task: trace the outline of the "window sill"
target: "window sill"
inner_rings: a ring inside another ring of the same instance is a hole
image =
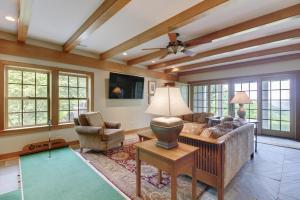
[[[49,127],[46,125],[44,126],[29,127],[25,128],[9,129],[8,129],[0,131],[0,137],[3,136],[17,135],[30,134],[40,132],[44,132],[49,131]],[[66,124],[53,125],[51,128],[51,130],[57,130],[61,129],[72,128],[74,127],[74,123],[64,123]]]

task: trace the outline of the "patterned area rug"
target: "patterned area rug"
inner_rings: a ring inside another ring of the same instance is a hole
[[[135,168],[136,164],[135,159],[135,149],[133,144],[137,142],[138,138],[137,137],[134,139],[127,140],[123,148],[119,148],[108,151],[106,153],[102,153],[93,151],[89,151],[81,154],[84,158],[90,162],[93,166],[103,174],[117,187],[129,197],[132,199],[141,199],[136,196],[135,186],[136,184],[136,179]],[[168,175],[164,173],[163,176],[163,180],[161,184],[158,184],[157,177],[157,170],[155,167],[142,163],[142,198],[148,200],[161,200],[170,199],[170,179]],[[191,199],[191,178],[184,175],[182,175],[177,177],[177,193],[178,199],[183,200]],[[197,193],[198,197],[203,197],[200,199],[215,199],[214,195],[210,195],[209,192],[205,192],[209,188],[207,186],[198,182],[197,185]],[[204,191],[205,195],[203,195]]]

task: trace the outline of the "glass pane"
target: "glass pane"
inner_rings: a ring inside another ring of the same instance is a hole
[[[268,101],[264,101],[263,99],[262,104],[262,109],[270,109],[270,102]]]
[[[280,98],[280,90],[274,90],[276,91],[271,91],[271,98],[274,100],[279,100]]]
[[[274,130],[280,130],[280,121],[271,121],[271,129]]]
[[[36,100],[36,103],[37,111],[48,111],[48,100]]]
[[[252,101],[252,103],[250,105],[250,109],[257,109],[257,101]]]
[[[23,103],[23,112],[35,112],[35,100],[24,100]]]
[[[59,121],[62,122],[69,122],[69,111],[60,111],[59,114]]]
[[[271,103],[271,109],[274,110],[280,110],[280,101],[276,100],[272,100]]]
[[[35,85],[23,85],[23,97],[35,97]]]
[[[221,92],[222,91],[221,88],[222,85],[218,84],[217,86],[216,84],[216,92]]]
[[[222,87],[223,92],[227,92],[228,90],[228,84],[224,84],[222,85],[223,89]]]
[[[262,99],[270,99],[271,93],[270,95],[270,91],[262,91]]]
[[[79,83],[79,87],[86,87],[86,83],[87,79],[85,78],[79,77],[78,79]]]
[[[78,87],[78,86],[77,79],[78,81],[77,77],[69,76],[69,86],[72,87]]]
[[[69,110],[69,100],[60,100],[59,103],[59,110]]]
[[[48,122],[48,113],[46,112],[37,112],[36,117],[37,117],[36,121],[38,122],[35,122],[39,125],[43,124],[47,124]]]
[[[290,91],[288,90],[281,90],[281,99],[285,99],[289,100],[290,98]]]
[[[35,125],[35,113],[23,113],[23,125],[26,126],[30,126]]]
[[[17,113],[15,114],[8,114],[8,127],[15,127],[22,126],[22,115],[21,113]]]
[[[22,97],[22,93],[21,89],[22,91],[22,86],[18,84],[8,84],[8,97]]]
[[[81,110],[80,109],[79,114],[82,114],[87,112],[87,110]]]
[[[78,96],[78,88],[69,88],[69,98],[77,98]]]
[[[79,109],[82,110],[86,110],[87,108],[87,100],[79,100]]]
[[[13,70],[8,70],[8,83],[17,83],[21,84],[22,80],[22,73],[21,71]]]
[[[48,87],[46,86],[36,86],[36,97],[47,97],[48,95]]]
[[[280,111],[273,111],[272,109],[271,114],[271,119],[274,120],[280,120]]]
[[[79,98],[86,98],[86,88],[79,88]]]
[[[265,90],[270,90],[270,82],[268,81],[263,81],[262,84],[262,89]]]
[[[36,84],[39,85],[47,85],[48,83],[48,75],[43,73],[36,73]]]
[[[262,128],[265,129],[270,129],[270,121],[268,120],[263,120],[262,123]]]
[[[279,90],[280,88],[280,81],[272,81],[271,84],[271,90]]]
[[[28,72],[24,71],[23,74],[23,84],[35,84],[35,72]]]
[[[70,118],[71,122],[74,118],[78,118],[78,111],[71,111],[70,114]]]
[[[249,110],[250,118],[251,119],[257,119],[257,111],[255,110]]]
[[[8,113],[17,112],[22,112],[22,104],[21,100],[8,100]]]
[[[68,98],[68,87],[59,87],[59,97],[62,98]]]
[[[281,89],[290,89],[290,80],[282,80],[281,83]]]
[[[265,119],[270,119],[271,118],[271,114],[270,110],[262,110],[262,118]]]
[[[70,100],[70,110],[78,110],[79,109],[78,106],[78,100]]]
[[[68,76],[63,75],[59,75],[59,86],[68,86]]]
[[[281,120],[284,121],[290,121],[290,111],[281,111]]]
[[[234,87],[235,87],[235,91],[241,91],[241,83],[236,83]]]
[[[286,100],[282,100],[281,103],[281,110],[290,110],[290,101]]]
[[[257,99],[257,91],[251,91],[250,94],[250,99],[255,100]]]
[[[210,91],[213,92],[215,92],[216,88],[216,86],[215,85],[211,85],[210,87]]]
[[[289,132],[290,130],[290,122],[281,122],[281,129],[282,131],[286,131]]]
[[[242,83],[242,91],[249,91],[249,83]]]
[[[251,82],[250,85],[250,90],[255,90],[256,92],[257,88],[257,82]]]

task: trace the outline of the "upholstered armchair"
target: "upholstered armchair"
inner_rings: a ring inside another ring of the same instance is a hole
[[[123,146],[123,142],[125,137],[122,129],[120,129],[121,123],[105,122],[103,119],[100,112],[88,112],[90,113],[80,114],[78,118],[74,118],[74,122],[76,126],[75,130],[78,134],[80,146],[80,150],[82,153],[83,148],[87,148],[95,150],[103,151],[111,149],[119,146]]]

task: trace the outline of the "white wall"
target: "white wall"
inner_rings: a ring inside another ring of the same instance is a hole
[[[0,54],[0,60],[6,60],[26,63],[37,64],[48,66],[72,69],[94,72],[94,89],[95,87],[94,96],[94,101],[95,111],[100,111],[106,121],[122,122],[122,128],[126,130],[148,127],[151,118],[152,117],[144,113],[148,105],[148,80],[154,80],[157,82],[157,86],[161,86],[167,81],[145,77],[144,92],[144,99],[140,100],[114,100],[108,99],[108,84],[109,72],[100,70],[77,66],[53,62],[10,56]],[[0,136],[0,155],[6,153],[19,151],[27,144],[47,140],[48,135],[47,131],[38,133],[12,136]],[[75,133],[73,128],[69,129],[65,129],[52,131],[53,138],[63,138],[67,141],[72,141],[77,140],[77,136]]]
[[[291,71],[300,70],[300,59],[296,59],[298,60],[285,61],[260,65],[251,66],[233,69],[223,70],[214,71],[195,74],[183,76],[180,76],[179,81],[185,82],[194,81],[211,80],[227,78],[235,77],[248,76],[257,75],[261,75],[271,73],[284,72]]]

